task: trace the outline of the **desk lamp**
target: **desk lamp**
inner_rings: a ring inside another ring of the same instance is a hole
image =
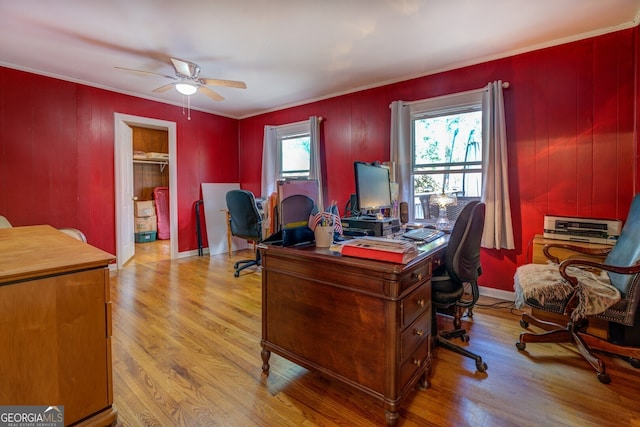
[[[448,195],[444,193],[431,195],[428,203],[436,205],[439,207],[439,215],[436,221],[435,227],[440,230],[446,230],[450,229],[450,225],[449,220],[447,214],[447,207],[457,205],[457,199],[454,194]]]

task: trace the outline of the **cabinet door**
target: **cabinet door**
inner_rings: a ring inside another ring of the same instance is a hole
[[[65,405],[65,424],[72,423],[109,406],[108,383],[107,320],[105,312],[105,276],[103,268],[7,285],[0,287],[0,346],[3,350],[0,355],[0,405]]]

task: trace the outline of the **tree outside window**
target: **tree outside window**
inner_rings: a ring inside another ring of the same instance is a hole
[[[301,135],[281,138],[280,141],[281,147],[280,151],[281,155],[281,165],[280,177],[309,177],[310,171],[310,134],[305,135]]]
[[[413,164],[412,171],[415,206],[414,219],[425,219],[430,217],[423,214],[419,198],[439,193],[453,193],[459,197],[480,197],[482,190],[482,113],[479,105],[472,108],[466,108],[462,111],[442,113],[417,114],[413,115]]]

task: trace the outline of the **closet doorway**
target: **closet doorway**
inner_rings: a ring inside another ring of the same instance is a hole
[[[171,260],[177,258],[177,199],[176,188],[177,176],[175,164],[176,140],[176,123],[148,118],[115,113],[115,168],[116,210],[116,255],[118,268],[122,268],[136,253],[135,230],[135,199],[151,200],[154,187],[168,187],[169,191],[168,211],[169,229],[169,251]],[[141,152],[153,154],[141,159]],[[166,241],[153,247],[167,247]]]

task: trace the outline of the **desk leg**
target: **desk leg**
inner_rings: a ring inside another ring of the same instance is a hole
[[[426,372],[422,374],[422,375],[416,384],[416,389],[419,390],[425,390],[429,388],[430,388],[430,384],[427,373]]]
[[[396,426],[398,422],[399,416],[398,412],[396,411],[391,412],[393,411],[386,410],[385,413],[385,417],[387,425],[391,427]]]
[[[263,348],[261,352],[261,357],[263,362],[262,369],[263,373],[268,374],[270,368],[269,361],[271,353],[271,352]]]
[[[230,222],[231,217],[229,211],[225,211],[226,215],[227,233],[228,252],[228,256],[231,257],[232,247],[232,238]]]

